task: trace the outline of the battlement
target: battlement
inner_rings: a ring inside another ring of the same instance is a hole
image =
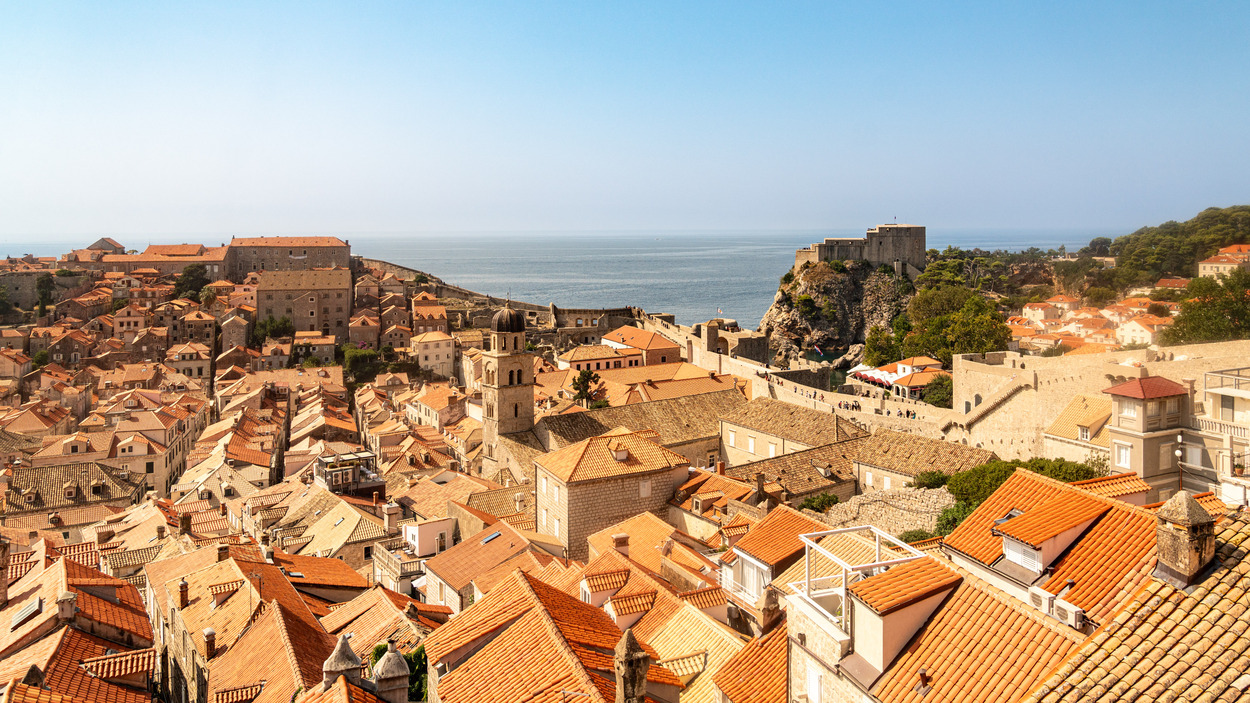
[[[923,270],[926,260],[926,227],[907,224],[884,224],[868,229],[864,238],[828,238],[796,251],[795,267],[827,260],[864,260],[876,266],[889,265],[902,269],[910,267],[918,271]]]

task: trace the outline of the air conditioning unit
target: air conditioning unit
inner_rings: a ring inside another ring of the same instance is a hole
[[[1056,598],[1055,595],[1039,587],[1035,586],[1028,589],[1028,599],[1031,605],[1043,613],[1048,615],[1052,615],[1052,610]]]
[[[1053,615],[1058,619],[1074,629],[1081,629],[1084,624],[1084,610],[1060,599],[1056,599],[1053,604]]]

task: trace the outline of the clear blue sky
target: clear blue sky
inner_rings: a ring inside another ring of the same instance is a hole
[[[2,2],[0,6],[0,238],[103,233],[357,232],[450,230],[860,228],[895,218],[938,228],[1133,228],[1193,215],[1205,206],[1250,203],[1250,3],[677,2],[573,3],[363,2]]]

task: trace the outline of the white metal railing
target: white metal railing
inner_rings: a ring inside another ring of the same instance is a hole
[[[799,535],[805,547],[803,581],[789,584],[794,592],[827,617],[844,632],[848,631],[846,620],[846,588],[857,581],[883,569],[925,557],[924,553],[873,526],[863,525]],[[839,557],[820,544],[820,540],[832,535],[867,532],[874,540],[874,556],[871,562],[852,564]],[[817,556],[825,558],[838,567],[838,573],[828,576],[812,576],[813,549]],[[819,601],[827,600],[829,596],[838,596],[840,605],[836,613],[828,611]],[[890,554],[890,548],[902,551],[905,556],[897,557]]]

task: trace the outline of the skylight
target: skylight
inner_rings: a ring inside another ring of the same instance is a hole
[[[485,545],[494,539],[500,536],[501,532],[497,531],[482,540],[481,544]]]

